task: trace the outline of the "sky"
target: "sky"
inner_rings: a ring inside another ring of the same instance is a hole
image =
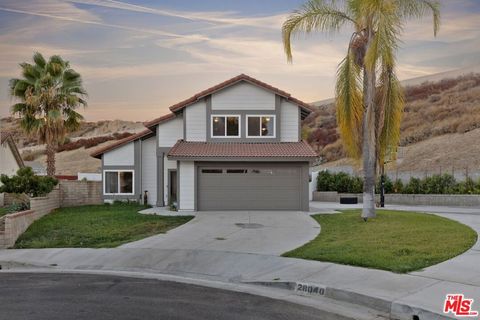
[[[333,97],[334,81],[337,64],[344,58],[351,30],[346,29],[336,34],[312,34],[295,38],[293,42],[293,64],[287,63],[281,40],[281,24],[290,13],[301,6],[302,0],[120,0],[0,0],[0,117],[7,116],[13,101],[8,93],[8,80],[20,76],[19,63],[32,60],[33,53],[37,51],[47,56],[58,54],[70,62],[71,66],[82,75],[88,95],[88,108],[79,111],[90,121],[113,119],[145,121],[168,113],[168,107],[204,89],[242,73],[247,74],[281,89],[306,102],[312,102]],[[398,51],[398,74],[400,79],[407,79],[480,64],[480,0],[443,0],[440,33],[434,38],[431,17],[409,21],[404,28],[403,42]]]

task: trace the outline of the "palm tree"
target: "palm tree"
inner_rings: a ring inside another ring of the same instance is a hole
[[[80,106],[88,105],[84,99],[87,94],[82,85],[82,80],[80,74],[70,68],[70,64],[59,56],[53,55],[48,61],[38,52],[33,55],[34,64],[20,63],[23,79],[11,79],[9,83],[10,93],[13,98],[19,101],[11,107],[11,112],[21,117],[20,126],[28,135],[38,137],[39,143],[46,144],[47,166],[47,174],[52,177],[55,173],[55,154],[58,144],[64,141],[66,133],[78,129],[83,116],[74,110]]]
[[[421,18],[430,13],[433,14],[433,30],[435,37],[438,31],[440,19],[439,5],[438,1],[420,0],[350,0],[338,1],[310,0],[297,11],[293,12],[283,24],[282,31],[284,48],[288,61],[292,61],[291,37],[299,33],[309,33],[313,31],[328,32],[335,32],[347,26],[353,30],[345,57],[338,66],[335,93],[336,99],[337,121],[343,143],[351,157],[362,160],[364,178],[362,218],[375,217],[375,195],[374,190],[377,171],[377,165],[382,165],[386,157],[390,157],[398,145],[400,134],[400,124],[403,112],[404,102],[403,91],[395,73],[396,61],[395,53],[400,41],[399,39],[406,21],[415,18]]]

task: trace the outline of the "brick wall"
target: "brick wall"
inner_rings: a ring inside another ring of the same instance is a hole
[[[11,204],[20,202],[21,201],[28,203],[30,199],[29,197],[23,194],[17,195],[6,193],[4,193],[4,205],[7,206],[11,205]]]
[[[103,204],[102,195],[102,181],[73,181],[63,180],[59,182],[60,190],[60,195],[61,207],[67,207],[87,205],[96,204]]]
[[[30,210],[23,211],[5,215],[0,222],[0,248],[7,248],[13,246],[15,242],[22,233],[26,231],[29,226],[36,220],[44,216],[53,210],[60,207],[60,190],[58,186],[48,196],[44,197],[30,198]]]
[[[40,218],[49,213],[53,210],[60,207],[61,204],[60,199],[60,188],[57,186],[48,196],[42,197],[30,198],[30,209],[35,212],[35,219]]]

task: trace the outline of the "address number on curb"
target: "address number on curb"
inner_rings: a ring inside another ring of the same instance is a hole
[[[296,283],[294,291],[298,294],[305,295],[318,295],[322,296],[325,295],[325,291],[326,291],[325,287],[320,286],[312,284],[304,283]]]

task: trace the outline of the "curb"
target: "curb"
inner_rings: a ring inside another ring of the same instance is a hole
[[[309,283],[308,285],[325,289],[324,294],[320,295],[311,294],[310,297],[325,297],[334,300],[341,301],[370,308],[389,315],[390,319],[401,320],[449,320],[454,318],[415,306],[412,306],[362,294],[352,291],[332,287],[314,283]],[[247,281],[243,283],[292,291],[297,295],[305,295],[300,293],[296,289],[299,284],[303,285],[305,283],[289,281],[274,281],[270,282],[266,281]]]

